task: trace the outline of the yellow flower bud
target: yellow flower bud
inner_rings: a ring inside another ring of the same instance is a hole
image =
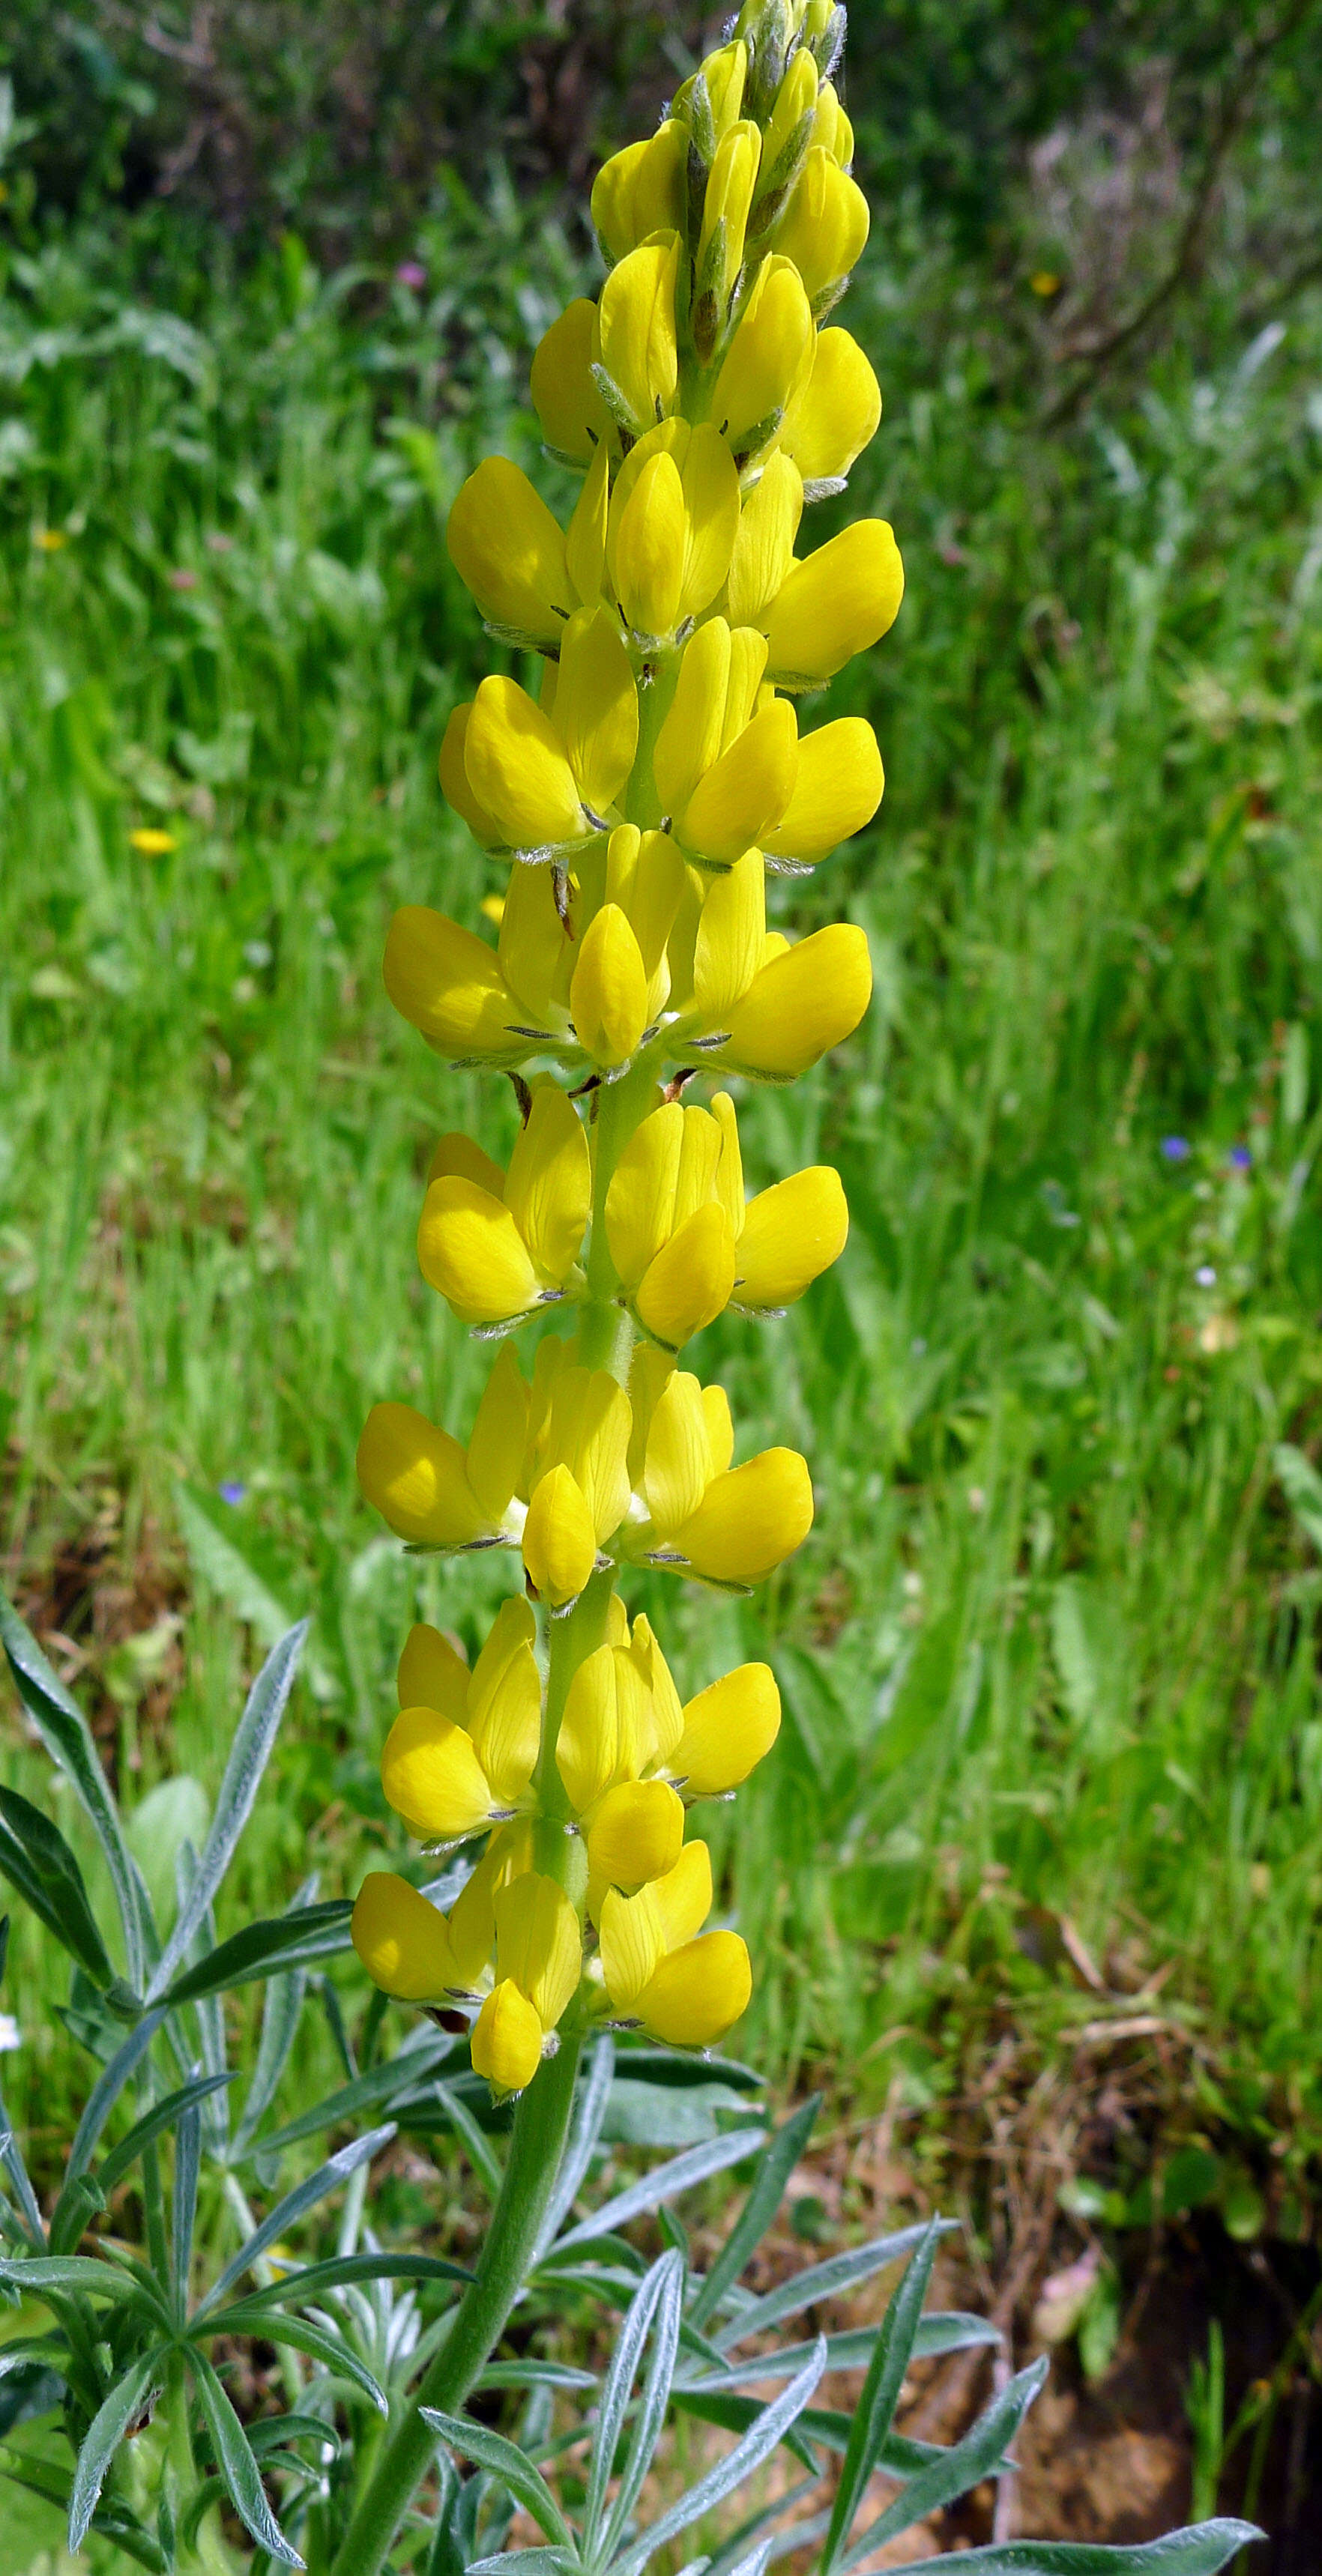
[[[740,116],[748,70],[748,51],[741,38],[706,55],[697,73],[683,84],[673,101],[673,115],[687,119],[698,149],[714,149],[721,136]],[[702,85],[703,113],[697,114],[694,93],[699,81]]]
[[[538,868],[520,868],[512,873],[502,909],[497,947],[502,972],[518,1006],[514,1014],[516,1029],[522,1030],[525,1050],[528,1030],[565,1031],[568,1019],[568,992],[574,949],[559,915],[550,871]]]
[[[648,1019],[648,981],[638,942],[624,911],[608,902],[595,915],[582,938],[570,988],[570,1005],[578,1041],[597,1064],[610,1068],[625,1063],[636,1048]]]
[[[783,418],[812,371],[815,335],[809,303],[796,267],[786,260],[773,256],[763,263],[736,327],[712,394],[710,416],[741,467],[761,454],[782,427]]]
[[[838,1174],[831,1167],[815,1166],[794,1174],[756,1196],[746,1207],[736,1258],[735,1302],[744,1310],[782,1309],[802,1296],[808,1286],[840,1256],[848,1236],[848,1207]]]
[[[635,1295],[634,1307],[643,1325],[663,1347],[675,1350],[722,1312],[732,1293],[736,1272],[735,1242],[725,1209],[710,1203],[695,1210],[678,1227],[652,1261]]]
[[[667,1379],[654,1404],[647,1436],[642,1489],[654,1527],[664,1546],[671,1546],[673,1534],[694,1515],[719,1468],[712,1444],[704,1390],[695,1376],[677,1370]]]
[[[463,485],[451,509],[447,525],[447,545],[453,562],[487,622],[521,636],[558,645],[573,605],[562,530],[519,467],[505,457],[487,457]]]
[[[655,231],[683,229],[688,135],[683,123],[670,117],[650,139],[630,145],[607,160],[597,175],[591,194],[591,217],[608,260],[619,261]]]
[[[438,2002],[462,1980],[458,1975],[446,1918],[416,1889],[396,1874],[372,1871],[364,1880],[353,1909],[350,1934],[359,1959],[374,1983],[388,1994],[408,2002]]]
[[[769,674],[782,687],[816,686],[834,675],[853,654],[873,646],[894,622],[903,594],[903,567],[890,524],[865,518],[852,524],[790,571],[774,599],[768,620]]]
[[[511,1156],[503,1197],[544,1285],[561,1287],[578,1257],[591,1203],[591,1162],[586,1132],[572,1102],[555,1083],[546,1079],[535,1087],[527,1116]]]
[[[471,1990],[492,1958],[496,1940],[494,1904],[497,1894],[517,1877],[533,1869],[534,1821],[525,1815],[497,1828],[489,1839],[485,1853],[455,1901],[449,1917],[450,1940],[461,1990]]]
[[[608,538],[608,566],[625,623],[645,638],[669,637],[678,621],[685,538],[684,500],[680,477],[672,456],[660,451],[649,457],[627,493],[622,510],[611,513],[613,526]]]
[[[671,1543],[699,1579],[740,1586],[757,1584],[800,1546],[811,1528],[813,1516],[812,1488],[806,1463],[798,1453],[780,1447],[764,1451],[743,1466],[712,1478],[695,1512],[674,1533]]]
[[[486,1511],[470,1484],[465,1453],[459,1442],[408,1405],[386,1402],[372,1407],[359,1442],[356,1463],[358,1481],[365,1496],[399,1537],[413,1544],[461,1549],[498,1534],[500,1514]]]
[[[696,291],[690,321],[699,358],[705,363],[710,360],[743,265],[748,222],[761,156],[761,134],[755,123],[743,120],[732,125],[720,139],[707,180],[696,262]]]
[[[671,1775],[689,1797],[720,1795],[739,1786],[774,1744],[779,1730],[781,1711],[779,1692],[771,1669],[761,1662],[742,1665],[709,1686],[683,1707],[683,1730],[667,1761]]]
[[[774,183],[779,175],[778,166],[798,142],[804,119],[814,116],[818,99],[819,77],[815,60],[805,48],[799,47],[793,54],[778,89],[771,116],[766,126],[763,154],[764,169],[769,182]]]
[[[581,1593],[593,1570],[597,1553],[597,1539],[588,1505],[576,1480],[566,1465],[555,1465],[539,1480],[532,1494],[522,1537],[523,1562],[536,1592],[554,1608],[564,1607]]]
[[[526,1054],[527,1040],[513,1035],[512,1026],[524,1017],[495,956],[482,940],[440,914],[423,907],[408,905],[393,916],[382,969],[386,990],[396,1009],[418,1029],[435,1052],[455,1062],[496,1061]]]
[[[512,1980],[505,1979],[488,1995],[472,2029],[471,2058],[474,2071],[486,2079],[498,2095],[520,2093],[532,2080],[541,2062],[544,2034],[541,2021],[535,2009]]]
[[[655,830],[640,833],[633,825],[623,825],[612,832],[607,848],[601,899],[622,909],[634,934],[646,978],[646,1010],[649,1021],[663,1008],[669,996],[670,978],[667,946],[686,883],[686,866],[671,837]],[[581,872],[585,893],[588,869],[586,862]]]
[[[627,656],[603,611],[578,610],[566,627],[551,717],[514,680],[495,674],[482,681],[467,720],[463,749],[465,777],[472,794],[495,822],[501,846],[532,852],[572,843],[597,827],[593,818],[615,801],[632,765],[637,739],[637,700]]]
[[[608,1887],[632,1892],[674,1869],[683,1841],[684,1807],[671,1785],[658,1780],[621,1782],[606,1793],[595,1811],[587,1836],[589,1913],[597,1920]]]
[[[531,371],[531,394],[548,450],[568,463],[588,465],[609,431],[609,416],[590,371],[597,325],[597,308],[589,299],[576,298],[550,326],[534,354]]]
[[[594,354],[623,409],[634,436],[640,435],[671,411],[678,384],[675,302],[680,243],[676,233],[643,244],[623,258],[605,282],[598,307]]]
[[[855,1030],[871,996],[871,967],[865,933],[855,925],[838,923],[828,925],[766,963],[728,1017],[729,1038],[719,1060],[733,1069],[772,1080],[791,1080]]]
[[[673,1229],[675,1194],[678,1182],[686,1113],[679,1102],[668,1102],[642,1121],[623,1149],[607,1191],[605,1213],[608,1243],[616,1272],[625,1287],[635,1288]]]
[[[390,1730],[381,1760],[382,1785],[388,1802],[421,1840],[458,1841],[480,1831],[492,1821],[498,1804],[468,1731],[437,1711],[421,1706],[402,1710]]]
[[[793,566],[793,549],[803,509],[803,480],[791,458],[778,452],[769,457],[756,485],[744,502],[729,573],[726,610],[732,625],[766,626],[766,614]]]
[[[793,195],[776,232],[776,251],[794,262],[815,312],[824,300],[833,300],[833,291],[855,265],[868,239],[869,212],[866,198],[852,179],[845,175],[828,149],[820,147],[810,150]]]
[[[566,533],[566,560],[570,579],[581,603],[595,606],[600,599],[605,565],[605,545],[610,493],[610,455],[604,439],[597,449]]]
[[[798,765],[792,794],[778,821],[761,835],[766,853],[803,860],[820,859],[872,819],[884,791],[884,773],[872,728],[861,718],[841,718],[798,740]]]
[[[461,1726],[465,1723],[471,1674],[465,1661],[443,1634],[429,1625],[418,1623],[411,1628],[397,1667],[397,1692],[401,1708],[422,1705],[433,1708]]]
[[[695,1841],[683,1847],[674,1866],[665,1876],[644,1885],[633,1897],[611,1888],[604,1896],[600,1913],[600,1957],[607,1998],[616,2013],[632,2014],[668,1951],[686,1946],[706,1918],[712,1903],[712,1876],[707,1844]]]
[[[752,1988],[749,1954],[741,1936],[723,1929],[704,1934],[665,1957],[635,2002],[635,2013],[642,2026],[667,2045],[707,2049],[723,2039],[747,2008]]]
[[[608,1373],[561,1363],[555,1373],[543,1446],[544,1464],[564,1464],[581,1492],[598,1545],[611,1536],[623,1518],[629,1506],[628,1453],[631,1413],[627,1396]]]
[[[555,2027],[577,1988],[581,1974],[582,1946],[579,1920],[563,1889],[554,1881],[533,1871],[516,1876],[494,1898],[498,1979],[511,1979],[532,2005],[545,2031]]]
[[[765,865],[760,850],[748,851],[727,874],[711,881],[705,895],[695,941],[693,991],[694,1009],[705,1028],[722,1029],[733,1006],[750,987],[762,965],[766,933],[765,906]]]
[[[556,1749],[557,1765],[575,1815],[582,1816],[617,1782],[638,1776],[650,1753],[646,1680],[637,1659],[609,1642],[587,1657],[576,1671],[569,1686]]]
[[[765,663],[764,640],[746,628],[732,630],[716,616],[701,627],[686,647],[674,698],[660,729],[653,763],[656,785],[679,843],[712,866],[731,866],[779,821],[792,797],[798,766],[797,725],[791,705],[780,699],[752,712]]]
[[[426,1176],[428,1185],[437,1180],[448,1177],[464,1178],[499,1201],[504,1200],[505,1174],[475,1141],[459,1131],[450,1131],[439,1138],[433,1151]]]
[[[874,435],[881,416],[881,394],[870,362],[848,332],[835,326],[818,333],[810,371],[787,406],[778,445],[797,465],[807,492],[840,489],[852,463]]]

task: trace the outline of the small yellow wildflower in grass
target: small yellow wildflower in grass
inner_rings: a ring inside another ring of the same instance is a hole
[[[795,942],[767,924],[767,875],[809,870],[875,816],[885,782],[872,728],[855,716],[815,725],[804,697],[885,636],[901,607],[904,573],[891,527],[867,517],[813,546],[812,504],[840,491],[882,408],[867,357],[830,316],[868,237],[848,118],[824,70],[835,42],[820,0],[783,0],[778,15],[751,6],[678,94],[657,133],[606,162],[591,199],[606,274],[598,296],[574,300],[536,350],[530,391],[565,497],[553,510],[511,459],[489,456],[459,491],[448,522],[449,553],[494,638],[542,660],[537,688],[494,674],[450,717],[438,759],[444,795],[508,878],[479,905],[495,943],[417,905],[394,918],[384,976],[394,1004],[446,1061],[514,1074],[522,1128],[505,1168],[462,1133],[439,1137],[428,1172],[416,1243],[422,1277],[472,1329],[501,1337],[555,1319],[525,1359],[505,1337],[466,1436],[395,1400],[374,1406],[358,1449],[362,1490],[409,1548],[450,1554],[498,1548],[519,1578],[471,1672],[436,1629],[411,1631],[381,1770],[387,1798],[408,1833],[431,1851],[486,1837],[482,1858],[447,1917],[402,1877],[373,1872],[356,1902],[353,1938],[376,1983],[409,2003],[473,2013],[472,2062],[501,2096],[526,2089],[547,2054],[604,2024],[640,2029],[674,2048],[711,2047],[746,2009],[752,1965],[736,1931],[706,1928],[715,1898],[707,1844],[685,1836],[692,1802],[735,1792],[776,1741],[781,1705],[769,1668],[749,1662],[685,1699],[645,1618],[630,1619],[621,1590],[637,1566],[735,1592],[757,1584],[803,1543],[814,1517],[808,1464],[787,1447],[743,1455],[725,1391],[685,1364],[689,1342],[727,1308],[770,1318],[802,1296],[843,1251],[850,1220],[837,1174],[815,1165],[747,1196],[732,1082],[789,1083],[852,1033],[868,1005],[872,976],[864,933],[838,922]]]
[[[154,857],[167,855],[179,847],[176,836],[164,828],[151,826],[143,826],[133,829],[129,836],[131,847],[144,856]]]

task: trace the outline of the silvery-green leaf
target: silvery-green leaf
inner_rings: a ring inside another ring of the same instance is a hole
[[[305,2563],[283,2536],[267,2502],[258,2464],[238,2417],[217,2374],[201,2352],[193,2346],[188,2353],[197,2393],[216,2456],[217,2466],[233,2507],[255,2541],[280,2563],[302,2569]]]
[[[97,2179],[103,2192],[109,2195],[147,2144],[173,2128],[176,2121],[192,2104],[202,2102],[214,2091],[235,2081],[233,2073],[199,2076],[165,2096],[141,2117],[103,2160],[98,2169]]]
[[[341,2336],[317,2321],[304,2316],[289,2316],[275,2306],[243,2301],[210,2313],[197,2328],[198,2334],[259,2335],[263,2340],[301,2350],[324,2363],[329,2371],[356,2386],[383,2416],[388,2413],[387,2401],[376,2379]]]
[[[186,1956],[226,1872],[250,1812],[287,1702],[308,1628],[305,1620],[289,1631],[271,1651],[253,1685],[230,1750],[217,1799],[215,1815],[193,1877],[191,1888],[148,1988],[149,2003],[161,1997]]]
[[[142,2414],[152,2392],[162,2384],[166,2354],[159,2348],[150,2353],[113,2386],[93,2420],[79,2450],[69,2504],[68,2541],[71,2552],[78,2552],[88,2531],[111,2460],[134,2420]]]
[[[1043,2384],[1049,2364],[1046,2356],[1016,2376],[990,2404],[967,2434],[916,2474],[844,2555],[836,2557],[834,2564],[847,2570],[892,2538],[968,2492],[999,2465],[1024,2416]]]
[[[585,2180],[601,2129],[615,2066],[615,2046],[611,2034],[605,2034],[596,2042],[579,2095],[561,2167],[544,2217],[534,2260],[540,2259],[554,2241]]]
[[[826,2298],[835,2297],[913,2250],[926,2232],[923,2224],[919,2223],[815,2264],[766,2294],[742,2305],[715,2333],[713,2340],[724,2350]],[[935,2221],[938,2231],[945,2234],[956,2224],[952,2221]]]
[[[316,2203],[337,2187],[395,2136],[394,2123],[369,2132],[347,2145],[281,2199],[220,2274],[198,2309],[198,2317],[211,2313],[228,2290],[246,2273],[268,2247],[294,2226]]]
[[[241,2156],[273,2100],[300,2021],[306,1989],[306,1972],[299,1967],[269,1977],[263,2008],[256,2062],[241,2117],[232,2142],[233,2157]],[[306,1914],[316,1899],[318,1879],[314,1873],[297,1893],[290,1909],[290,1915]]]
[[[429,2427],[455,2449],[498,2478],[512,2496],[524,2506],[552,2542],[573,2552],[573,2535],[552,2492],[534,2465],[515,2444],[485,2427],[438,2410],[423,2408],[420,2413]]]
[[[1239,2549],[1266,2536],[1256,2525],[1226,2517],[1145,2543],[1116,2546],[1052,2541],[1014,2541],[961,2552],[960,2576],[1217,2576]],[[907,2563],[904,2576],[949,2576],[950,2560],[946,2557]]]
[[[77,1860],[56,1825],[18,1792],[0,1785],[0,1867],[40,1920],[84,1970],[101,1993],[114,1983],[115,1971],[97,1926]]]
[[[826,2368],[826,2346],[822,2338],[808,2367],[765,2409],[729,2455],[706,2472],[687,2493],[617,2558],[614,2576],[636,2576],[654,2554],[743,2483],[780,2444],[786,2431],[809,2403]]]
[[[349,1931],[352,1901],[337,1899],[298,1908],[280,1917],[259,1919],[232,1935],[174,1981],[163,2000],[176,2006],[265,1977],[277,1968],[281,1973],[346,1951],[352,1946]]]
[[[471,2282],[472,2272],[442,2257],[371,2251],[331,2258],[286,2272],[263,2289],[224,2311],[225,2320],[238,2315],[244,2331],[267,2331],[261,2321],[292,2301],[320,2298],[326,2291],[364,2281],[390,2280]]]
[[[32,1635],[4,1596],[0,1593],[0,1634],[19,1694],[47,1750],[70,1779],[94,1827],[108,1865],[121,1919],[129,1978],[134,1988],[141,1990],[147,1961],[156,1948],[156,1934],[144,1885],[127,1849],[116,1809],[85,1718],[48,1663]]]
[[[171,2251],[172,2286],[176,2312],[182,2321],[187,2311],[201,2149],[201,2113],[196,2099],[181,2110],[176,2127],[172,2203]]]
[[[760,2127],[740,2130],[687,2151],[619,2194],[560,2238],[555,2250],[557,2255],[615,2230],[702,2181],[757,2152],[764,2145],[765,2133]]]
[[[396,2056],[345,2083],[260,2141],[260,2154],[278,2156],[290,2145],[357,2117],[364,2110],[395,2102],[409,2094],[429,2092],[438,2069],[456,2055],[459,2044],[453,2037],[421,2023],[408,2036]]]
[[[800,2160],[820,2105],[821,2095],[814,2095],[794,2112],[762,2150],[754,2180],[742,2210],[721,2251],[712,2264],[688,2310],[692,2323],[701,2324],[715,2312],[726,2292],[736,2282],[775,2217],[790,2174]]]
[[[677,2252],[667,2252],[648,2270],[623,2319],[605,2379],[594,2432],[583,2515],[581,2547],[585,2562],[608,2561],[642,2481],[659,2433],[674,2366],[684,2275],[683,2259]],[[614,2472],[616,2452],[649,2332],[653,2333],[653,2362],[616,2502],[602,2541],[608,2487]],[[625,2497],[625,2513],[619,2511],[619,2496]],[[660,2386],[660,2413],[656,2404],[656,2386]],[[640,2451],[640,2432],[647,2446]]]
[[[831,2576],[845,2545],[856,2514],[888,2436],[912,2354],[939,2240],[938,2230],[934,2224],[926,2230],[888,2304],[854,2420],[838,2484],[821,2565],[821,2576]]]

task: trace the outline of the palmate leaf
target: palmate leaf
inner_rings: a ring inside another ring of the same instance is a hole
[[[71,1849],[53,1822],[17,1792],[0,1786],[0,1867],[42,1922],[103,1993],[115,1983],[115,1972],[93,1914],[82,1875]]]
[[[1267,2537],[1256,2525],[1225,2517],[1145,2543],[1115,2546],[1088,2543],[1015,2541],[966,2551],[959,2558],[960,2576],[1217,2576],[1240,2547]],[[925,2559],[906,2565],[905,2576],[949,2576],[950,2558]]]
[[[142,1987],[148,1960],[155,1954],[157,1938],[145,1886],[125,1842],[118,1815],[85,1718],[48,1663],[32,1635],[4,1595],[0,1593],[0,1635],[19,1695],[49,1754],[70,1779],[95,1830],[109,1868],[121,1920],[129,1979],[135,1990]]]
[[[152,2351],[113,2386],[96,2415],[79,2450],[68,2508],[68,2538],[70,2551],[77,2553],[90,2527],[110,2462],[133,2423],[163,2381],[167,2356],[163,2347]]]
[[[163,1995],[188,1951],[222,1882],[254,1802],[292,1686],[308,1627],[305,1620],[289,1631],[272,1650],[252,1686],[227,1759],[211,1827],[196,1866],[186,1903],[181,1904],[169,1941],[150,1981],[147,2000],[153,2004]]]
[[[189,2351],[189,2363],[219,2471],[232,2505],[254,2540],[280,2563],[300,2569],[306,2564],[283,2536],[267,2502],[258,2463],[228,2396],[213,2367],[195,2346]]]

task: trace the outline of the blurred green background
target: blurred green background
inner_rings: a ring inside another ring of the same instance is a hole
[[[938,2165],[986,2112],[1053,2085],[1076,2106],[1067,2157],[1128,2185],[1158,2147],[1210,2141],[1202,2185],[1240,2225],[1303,2233],[1322,2122],[1322,1723],[1315,1637],[1322,1584],[1322,1237],[1315,1162],[1322,1137],[1322,229],[1315,178],[1320,6],[871,0],[855,9],[846,89],[874,231],[843,316],[876,363],[887,411],[846,502],[894,519],[910,583],[896,632],[826,703],[875,717],[889,776],[879,823],[777,907],[800,930],[847,910],[872,936],[878,995],[860,1038],[798,1091],[747,1103],[749,1182],[823,1154],[844,1172],[854,1229],[841,1267],[782,1325],[719,1327],[702,1358],[729,1385],[745,1450],[788,1436],[811,1456],[820,1516],[803,1555],[748,1610],[662,1591],[666,1643],[686,1689],[770,1636],[787,1708],[777,1755],[715,1826],[725,1886],[759,1962],[744,2050],[786,2083],[822,2070],[848,2108],[888,2104],[910,2157]],[[566,505],[525,400],[530,350],[563,300],[599,275],[583,195],[602,152],[646,127],[716,25],[667,5],[218,0],[208,8],[11,0],[0,33],[0,1438],[5,1582],[86,1704],[158,1875],[215,1788],[246,1675],[286,1620],[313,1611],[315,1648],[230,1907],[275,1911],[310,1867],[335,1894],[399,1846],[374,1771],[402,1631],[419,1609],[475,1636],[507,1576],[407,1562],[356,1497],[351,1456],[368,1402],[399,1394],[461,1425],[485,1363],[414,1271],[418,1189],[436,1129],[474,1119],[493,1148],[509,1141],[513,1104],[441,1069],[384,1004],[378,964],[392,907],[426,900],[473,924],[499,877],[440,803],[434,764],[448,709],[499,659],[445,560],[443,518],[465,472],[496,445]],[[51,2150],[88,2078],[71,2037],[36,2007],[51,1962],[26,1920],[9,1951],[10,2109]],[[2,1762],[31,1796],[51,1794],[8,1702]]]

